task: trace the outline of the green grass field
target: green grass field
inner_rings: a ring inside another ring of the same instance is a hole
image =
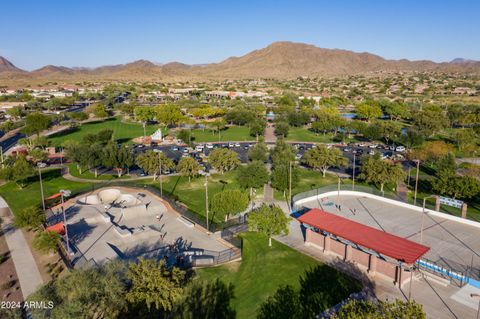
[[[218,267],[199,269],[197,272],[199,279],[209,281],[214,280],[218,278],[228,283],[233,283],[235,298],[232,305],[236,308],[238,318],[255,318],[257,309],[261,303],[265,301],[267,297],[273,294],[279,286],[289,284],[295,288],[299,287],[299,277],[307,270],[320,264],[319,262],[274,240],[272,242],[272,247],[268,247],[268,239],[264,236],[254,233],[246,233],[242,235],[243,241],[242,261],[228,264]],[[325,283],[325,293],[328,293],[329,285],[335,283]]]
[[[291,127],[289,131],[288,135],[286,139],[288,141],[310,142],[321,143],[332,143],[334,137],[333,133],[323,134],[317,134],[303,127]],[[346,143],[358,141],[354,138],[347,139],[345,141]]]
[[[41,207],[41,195],[39,179],[38,180],[38,175],[30,179],[31,182],[25,187],[21,189],[14,183],[10,182],[4,185],[0,186],[0,194],[8,203],[14,214],[19,211],[27,207],[33,206],[35,205]],[[59,169],[53,169],[42,173],[43,186],[44,190],[45,198],[59,192],[62,189],[71,190],[73,195],[92,189],[92,185],[87,183],[81,183],[65,180],[61,175]]]
[[[119,179],[117,175],[106,174],[102,174],[101,170],[98,171],[97,177],[95,177],[95,174],[91,172],[87,169],[83,170],[81,174],[77,167],[76,163],[71,163],[67,165],[69,169],[69,173],[73,176],[75,177],[87,179],[106,180],[130,179],[130,176],[124,174]]]
[[[199,129],[195,130],[192,130],[192,135],[194,138],[194,142],[208,142],[231,141],[252,141],[256,138],[249,136],[249,128],[244,126],[232,126],[220,132],[220,137],[218,133],[213,134],[211,130],[203,130]]]
[[[112,129],[114,132],[114,139],[120,142],[129,142],[131,139],[142,136],[144,132],[142,124],[136,123],[126,123],[122,122],[120,117],[116,117],[99,122],[87,123],[82,125],[76,130],[70,133],[53,136],[49,138],[53,145],[60,146],[65,140],[75,140],[80,141],[87,134],[94,134],[104,129]],[[147,136],[152,134],[160,127],[156,125],[148,125],[146,129]]]
[[[165,194],[174,195],[183,203],[188,206],[191,211],[201,216],[205,216],[205,178],[201,177],[193,178],[189,184],[188,178],[179,176],[171,176],[166,179],[163,184],[163,189]],[[239,187],[236,184],[235,177],[236,171],[232,171],[222,174],[214,174],[209,177],[208,182],[208,189],[210,201],[213,195],[225,189],[235,189]],[[210,213],[209,218],[215,222],[223,222],[225,216],[221,216]],[[159,182],[153,182],[150,180],[146,183],[159,188]],[[263,193],[263,188],[257,190],[257,196],[261,196]]]

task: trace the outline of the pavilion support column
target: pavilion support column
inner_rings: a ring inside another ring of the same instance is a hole
[[[440,197],[438,196],[436,197],[435,206],[435,211],[438,211],[436,212],[440,211],[440,203],[441,205],[440,201]]]
[[[352,257],[352,246],[348,245],[346,245],[345,248],[345,256],[344,260],[346,261],[350,261]]]
[[[323,253],[324,252],[329,252],[330,250],[331,238],[329,236],[325,236],[324,241]]]
[[[368,273],[372,275],[373,277],[376,273],[377,265],[377,257],[373,255],[369,255],[369,262]]]
[[[467,204],[465,203],[463,203],[461,207],[461,217],[465,219],[467,218]]]

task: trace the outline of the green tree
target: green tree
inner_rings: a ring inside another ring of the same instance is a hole
[[[262,119],[258,119],[254,121],[249,123],[249,135],[253,137],[263,136],[265,131],[265,121]]]
[[[231,306],[231,301],[234,297],[234,288],[232,284],[226,284],[217,278],[214,282],[201,282],[195,281],[188,287],[183,300],[174,312],[174,318],[191,319],[232,319],[236,318],[236,310]]]
[[[289,164],[276,165],[273,170],[271,176],[271,185],[276,189],[283,192],[284,196],[286,196],[286,192],[289,188],[291,182],[291,187],[293,188],[297,185],[299,177],[298,174],[298,170],[297,165],[292,163],[291,170]]]
[[[225,216],[226,221],[230,215],[235,215],[244,211],[248,207],[249,199],[248,195],[244,192],[238,189],[227,189],[213,195],[210,205],[211,205],[211,210],[216,214],[220,216]]]
[[[115,261],[94,267],[91,267],[70,272],[64,277],[50,282],[38,290],[28,298],[29,301],[42,302],[47,304],[52,301],[54,306],[51,310],[47,307],[31,308],[33,318],[40,319],[89,318],[93,318],[114,319],[127,310],[127,302],[125,296],[127,289],[126,268],[124,263]]]
[[[432,187],[437,193],[455,198],[465,199],[469,199],[478,196],[480,193],[480,181],[472,176],[460,176],[456,175],[454,171],[450,173],[448,170],[444,170],[439,174],[438,178],[432,181]]]
[[[271,151],[271,155],[272,161],[273,166],[285,165],[289,165],[290,162],[295,160],[295,154],[294,150],[290,144],[286,143],[284,139],[278,139],[275,146]]]
[[[25,125],[24,132],[28,135],[36,134],[38,138],[39,137],[41,132],[49,127],[51,123],[51,121],[50,117],[41,113],[29,113],[26,117],[26,121]]]
[[[437,133],[438,133],[449,126],[449,120],[440,107],[436,105],[427,105],[420,111],[416,112],[413,118],[413,125],[416,130],[426,136],[430,137]]]
[[[45,215],[38,207],[34,206],[30,206],[16,213],[14,220],[14,223],[17,228],[23,228],[27,227],[32,228],[38,228],[44,223],[46,219]]]
[[[259,143],[258,143],[253,146],[248,150],[247,155],[250,161],[257,161],[266,162],[268,159],[268,149],[265,143],[261,142]]]
[[[409,111],[407,107],[404,103],[396,102],[388,102],[384,107],[384,111],[390,118],[392,120],[398,121],[398,120],[407,118],[409,115]]]
[[[134,109],[134,115],[136,120],[145,123],[149,121],[152,121],[155,117],[155,110],[153,107],[147,106],[136,106]]]
[[[135,305],[146,305],[149,310],[153,305],[153,307],[167,311],[172,310],[174,306],[181,298],[183,290],[182,286],[185,278],[185,273],[175,266],[171,268],[167,266],[164,260],[158,261],[151,259],[146,259],[140,258],[138,262],[130,264],[127,274],[127,278],[131,281],[131,287],[125,296],[128,301]]]
[[[180,107],[176,105],[170,104],[165,104],[167,105],[163,105],[156,107],[156,117],[157,121],[163,124],[168,126],[179,125],[184,118],[184,116],[180,109]]]
[[[277,122],[275,125],[275,130],[274,132],[276,136],[287,137],[288,135],[289,129],[290,127],[288,123],[286,122],[280,121],[282,122]]]
[[[183,176],[184,176],[188,177],[189,181],[190,182],[191,182],[191,178],[197,176],[200,170],[200,166],[195,159],[194,159],[190,157],[185,157],[180,160],[177,166],[176,170]]]
[[[19,188],[26,187],[27,179],[33,175],[34,175],[35,171],[32,166],[31,163],[26,160],[25,156],[20,155],[15,158],[8,157],[4,164],[6,165],[4,168],[0,169],[0,177],[3,179],[15,182]]]
[[[176,135],[176,138],[182,141],[188,145],[191,146],[193,146],[193,137],[190,130],[182,129],[184,130],[179,130]]]
[[[468,146],[473,146],[475,147],[478,141],[478,139],[477,135],[474,130],[475,129],[469,128],[461,128],[463,129],[458,129],[454,134],[454,139],[460,151],[464,151]]]
[[[387,183],[397,183],[405,178],[405,173],[400,165],[387,161],[381,160],[378,155],[372,156],[368,156],[362,159],[362,164],[361,173],[359,176],[359,178],[379,186],[382,193],[384,190],[384,185]]]
[[[52,253],[56,251],[60,245],[61,240],[60,236],[57,232],[51,231],[45,231],[38,233],[35,237],[32,244],[35,249],[41,252],[46,253]]]
[[[303,158],[303,162],[312,168],[321,170],[324,178],[327,171],[330,167],[345,167],[348,163],[348,158],[344,157],[341,151],[337,148],[328,148],[322,144],[318,144],[317,146],[306,151]]]
[[[208,161],[212,166],[214,168],[222,174],[226,171],[231,170],[235,168],[240,164],[240,159],[239,161],[238,155],[235,151],[223,148],[217,148],[210,153],[208,157]]]
[[[239,166],[237,173],[237,180],[240,187],[245,188],[260,188],[264,186],[268,182],[269,176],[268,170],[263,162],[258,161],[254,161],[244,166]]]
[[[372,101],[368,101],[358,104],[356,107],[356,113],[358,117],[362,119],[366,119],[368,123],[369,122],[374,119],[378,118],[382,116],[382,111],[378,103]]]
[[[97,104],[92,106],[92,110],[91,111],[94,116],[98,118],[104,118],[108,117],[108,113],[104,104],[103,103],[99,103]]]
[[[382,300],[374,301],[362,301],[352,300],[341,306],[339,310],[330,319],[383,319],[387,318],[404,319],[426,319],[426,315],[423,311],[421,304],[418,304],[414,301],[404,301],[397,299],[393,302],[381,301]]]
[[[172,160],[163,153],[160,152],[158,153],[150,150],[137,156],[136,161],[137,165],[141,168],[148,174],[153,176],[153,180],[156,180],[157,175],[160,175],[160,165],[162,168],[162,172],[168,169],[173,169],[175,166]]]
[[[268,237],[269,243],[270,248],[271,246],[271,240],[272,236],[282,235],[280,234],[288,235],[289,231],[288,224],[291,219],[290,217],[287,217],[281,208],[277,206],[270,207],[264,203],[262,206],[255,210],[250,213],[248,217],[248,222],[249,230],[259,232],[263,234]]]
[[[268,297],[268,299],[261,304],[257,312],[257,319],[275,319],[279,318],[300,319],[304,319],[301,309],[302,309],[302,304],[299,299],[298,292],[293,289],[291,285],[285,285],[277,289],[274,295]]]
[[[48,159],[48,155],[47,152],[41,149],[37,148],[36,148],[32,150],[28,154],[32,162],[36,163],[39,162],[43,162],[47,160]]]

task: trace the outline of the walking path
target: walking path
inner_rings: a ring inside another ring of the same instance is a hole
[[[0,197],[0,211],[2,211],[4,216],[1,217],[5,220],[2,227],[9,250],[15,266],[16,271],[21,287],[23,298],[25,299],[39,287],[43,284],[43,281],[40,272],[32,254],[29,246],[21,230],[14,227],[12,215],[8,205],[2,197]]]

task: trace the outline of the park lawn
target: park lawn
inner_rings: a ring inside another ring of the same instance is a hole
[[[21,190],[14,182],[9,182],[1,186],[0,187],[0,195],[6,200],[14,214],[27,207],[36,205],[36,206],[41,207],[41,194],[38,176],[33,176],[30,180],[28,185]],[[67,180],[62,177],[59,169],[54,169],[52,170],[42,172],[42,176],[45,198],[57,193],[62,189],[66,189],[72,191],[72,195],[87,191],[92,189],[92,184],[74,182]]]
[[[245,126],[230,126],[224,130],[220,131],[220,137],[218,133],[213,133],[209,130],[204,130],[200,129],[192,130],[192,135],[196,143],[208,142],[231,141],[252,141],[256,138],[249,136],[249,128]]]
[[[327,173],[325,177],[322,177],[322,173],[320,171],[316,171],[300,167],[298,168],[299,174],[298,183],[292,189],[292,196],[299,193],[315,189],[321,187],[329,185],[337,185],[338,181],[337,175],[329,173]],[[274,198],[280,200],[286,200],[282,192],[274,189]],[[342,179],[342,184],[351,183],[350,179]],[[288,189],[286,194],[288,197]]]
[[[106,180],[110,180],[127,179],[132,178],[128,175],[123,174],[119,179],[118,175],[106,174],[101,174],[102,170],[100,169],[98,170],[98,174],[95,178],[95,174],[87,169],[83,170],[81,174],[80,173],[75,163],[71,163],[67,165],[69,169],[69,173],[73,176],[75,177],[87,179]]]
[[[322,133],[317,134],[304,127],[291,127],[289,131],[288,135],[286,139],[288,141],[309,142],[320,143],[333,143],[333,139],[334,135],[333,133],[322,134]],[[352,142],[356,142],[358,141],[355,137],[345,139],[346,143]]]
[[[178,199],[179,201],[183,203],[193,212],[201,216],[206,216],[205,205],[205,177],[202,176],[194,178],[189,182],[187,177],[177,176],[169,176],[163,183],[163,189],[165,194]],[[208,190],[209,202],[215,194],[225,189],[238,189],[235,178],[236,170],[232,170],[223,174],[212,174],[208,179]],[[217,223],[224,222],[225,216],[214,215],[211,211],[208,218]],[[147,183],[159,189],[159,181],[154,182],[150,180]],[[263,192],[263,188],[257,190],[257,197],[262,196]]]
[[[197,270],[198,279],[210,282],[218,278],[227,283],[233,283],[235,299],[234,297],[232,304],[236,310],[238,318],[256,318],[256,312],[260,305],[282,285],[292,285],[295,289],[299,288],[299,278],[307,270],[321,264],[312,258],[301,253],[275,240],[272,240],[272,247],[268,247],[268,240],[265,236],[255,233],[246,233],[242,234],[243,240],[242,261],[228,264],[217,267],[205,268]],[[328,286],[336,283],[325,283],[325,293],[328,293]]]
[[[110,118],[103,121],[87,123],[83,124],[76,130],[72,132],[64,134],[60,133],[49,138],[53,145],[59,146],[67,140],[72,140],[81,141],[84,136],[88,134],[94,134],[99,132],[104,129],[111,129],[114,131],[113,138],[121,143],[128,142],[134,138],[142,136],[144,132],[142,124],[138,123],[128,123],[122,122],[121,117],[117,117],[115,118]],[[146,132],[148,136],[152,134],[160,127],[157,125],[146,125]],[[163,133],[167,133],[166,129]]]

